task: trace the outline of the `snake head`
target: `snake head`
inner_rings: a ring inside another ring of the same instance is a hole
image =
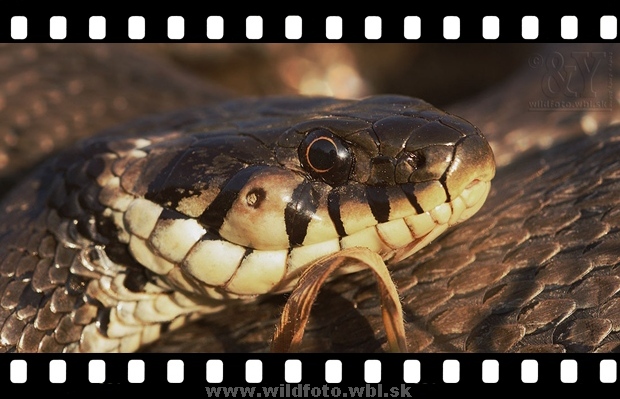
[[[426,245],[449,227],[469,218],[480,209],[490,191],[490,182],[496,172],[492,150],[479,129],[460,117],[446,113],[421,100],[398,96],[378,96],[347,104],[324,115],[303,122],[294,127],[280,139],[281,148],[292,147],[296,152],[296,157],[282,149],[279,158],[282,164],[305,173],[317,200],[307,224],[295,224],[295,230],[303,229],[304,242],[297,241],[297,245],[312,245],[324,242],[326,237],[338,239],[341,248],[360,246],[371,248],[391,263],[407,257]],[[307,201],[295,207],[302,211]]]
[[[488,193],[495,168],[492,151],[479,130],[461,118],[445,113],[418,99],[396,96],[378,96],[357,101],[328,98],[283,98],[235,102],[198,112],[189,123],[177,124],[166,139],[159,138],[140,148],[140,157],[120,177],[120,187],[137,198],[128,206],[121,226],[131,253],[139,262],[155,273],[166,276],[168,283],[187,290],[203,284],[210,295],[251,295],[287,290],[305,268],[320,258],[350,247],[366,247],[377,253],[388,263],[410,256],[451,226],[470,217],[481,207]]]

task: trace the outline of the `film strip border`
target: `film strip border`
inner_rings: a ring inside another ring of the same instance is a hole
[[[507,16],[494,14],[458,16],[454,15],[404,15],[400,14],[359,16],[335,15],[226,15],[203,15],[199,13],[162,15],[121,14],[107,15],[38,14],[8,13],[0,17],[0,41],[5,42],[235,42],[428,42],[508,41],[543,42],[588,42],[613,41],[617,39],[618,19],[616,15],[601,12],[595,15],[569,15],[545,16],[512,14]]]
[[[213,387],[212,393],[231,397],[233,387],[271,386],[274,396],[290,397],[292,389],[327,388],[331,394],[331,388],[358,387],[367,389],[366,396],[400,396],[404,387],[428,384],[479,384],[487,386],[509,383],[525,384],[572,383],[606,384],[618,382],[617,363],[614,355],[592,354],[567,355],[539,354],[479,354],[351,355],[306,354],[292,355],[254,354],[236,355],[206,354],[126,354],[60,355],[33,354],[15,356],[6,354],[0,357],[0,386],[50,385],[59,386],[83,383],[122,384],[140,386],[156,384],[173,385],[199,385]]]

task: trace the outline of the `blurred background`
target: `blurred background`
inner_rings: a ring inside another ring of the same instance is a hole
[[[434,105],[441,106],[469,98],[504,79],[515,70],[523,66],[523,60],[537,49],[536,45],[520,44],[370,44],[324,43],[290,44],[281,43],[277,44],[160,44],[146,45],[143,49],[153,54],[164,57],[179,67],[206,80],[216,82],[240,95],[264,95],[287,94],[323,95],[347,98],[355,98],[378,93],[391,93],[404,94],[423,98]]]

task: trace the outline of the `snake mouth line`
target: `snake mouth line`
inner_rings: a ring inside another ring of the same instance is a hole
[[[491,182],[475,179],[457,196],[450,201],[445,202],[426,212],[392,220],[374,225],[347,236],[303,247],[293,249],[289,258],[287,272],[281,283],[274,288],[274,292],[282,292],[292,289],[297,278],[307,265],[323,256],[329,255],[343,249],[355,247],[366,247],[378,253],[386,263],[390,264],[398,262],[410,256],[424,247],[443,233],[450,227],[468,219],[480,209],[484,203],[490,190]],[[362,269],[363,267],[352,266],[335,271],[335,275],[352,273]]]
[[[357,246],[366,246],[380,254],[387,263],[394,263],[406,258],[425,246],[440,235],[450,227],[469,218],[478,211],[485,201],[490,189],[490,182],[474,180],[456,197],[435,207],[427,212],[381,223],[341,239],[342,249]]]
[[[465,187],[466,190],[471,188],[480,183],[482,181],[478,179],[475,179]]]
[[[490,181],[484,181],[475,179],[465,188],[462,193],[451,201],[437,206],[428,213],[435,224],[427,234],[420,234],[410,243],[387,254],[393,256],[386,259],[389,263],[398,262],[408,257],[425,246],[444,232],[450,227],[466,220],[479,211],[486,199],[490,191],[491,186]],[[407,225],[411,228],[412,233],[417,230],[416,220],[409,218],[411,223]]]
[[[377,253],[389,264],[406,258],[427,245],[451,226],[469,218],[480,209],[490,191],[490,182],[476,179],[469,183],[459,195],[422,213],[406,214],[398,218],[369,226],[344,237],[337,237],[309,245],[271,250],[259,250],[232,243],[207,232],[192,218],[156,221],[160,218],[161,208],[143,199],[137,200],[136,206],[131,206],[126,214],[127,228],[130,236],[128,240],[131,253],[144,266],[160,276],[175,276],[171,283],[196,292],[196,283],[203,287],[208,296],[222,298],[231,294],[244,296],[286,291],[292,288],[300,274],[310,264],[321,258],[347,248],[365,247]],[[150,219],[152,227],[143,232],[133,226],[138,220]],[[346,273],[355,270],[342,270]]]

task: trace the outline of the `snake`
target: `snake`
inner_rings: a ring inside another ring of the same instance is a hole
[[[524,74],[480,100],[454,107],[455,112],[446,113],[417,98],[389,95],[350,100],[327,98],[285,97],[224,100],[205,106],[147,117],[110,129],[45,162],[3,199],[0,232],[0,349],[10,352],[135,351],[151,343],[154,350],[199,350],[260,351],[268,344],[282,296],[273,294],[289,291],[303,269],[321,257],[361,245],[379,253],[389,266],[403,299],[409,347],[416,351],[611,351],[617,346],[619,277],[615,273],[619,254],[617,156],[620,152],[613,113],[552,113],[559,121],[539,112],[528,121],[548,135],[532,135],[518,150],[500,152],[527,125],[520,108],[506,106],[524,86]],[[334,350],[377,351],[384,345],[377,298],[370,275],[360,272],[339,277],[327,286],[306,333],[306,350]],[[179,85],[200,97],[203,91],[179,76]],[[570,138],[550,147],[549,135]],[[491,132],[490,146],[480,131]]]

